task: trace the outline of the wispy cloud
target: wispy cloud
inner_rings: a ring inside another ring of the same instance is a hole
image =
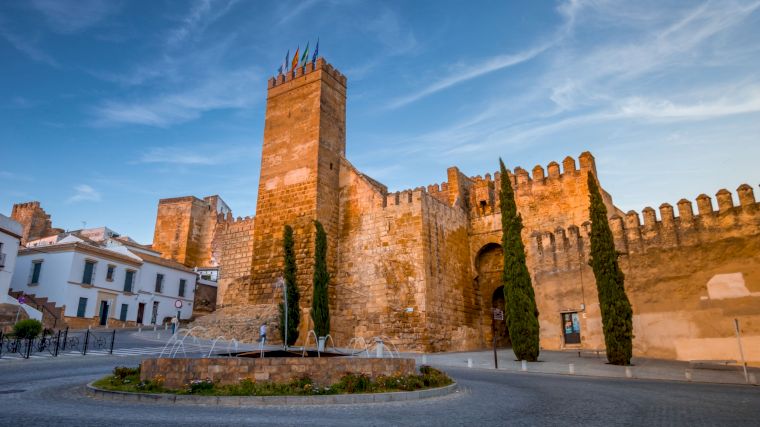
[[[87,201],[97,202],[101,200],[101,194],[92,187],[86,184],[82,184],[74,187],[75,193],[66,200],[66,203],[74,203],[78,202]]]
[[[193,147],[179,146],[150,147],[138,160],[139,163],[167,164],[193,166],[229,164],[241,161],[247,161],[256,156],[258,152],[258,147],[253,144],[234,144],[230,146],[219,147],[227,144],[217,144],[213,145],[197,145]]]
[[[171,30],[167,39],[167,45],[173,47],[187,40],[202,34],[207,27],[228,13],[231,9],[240,0],[197,0],[193,5],[187,15],[182,19],[181,24]]]
[[[59,64],[53,57],[38,46],[39,36],[22,36],[11,31],[5,24],[1,18],[0,20],[0,35],[8,41],[16,49],[24,54],[34,61],[46,64],[53,67],[59,67]]]
[[[121,8],[121,2],[114,0],[78,0],[74,1],[52,0],[32,0],[31,4],[37,10],[44,15],[52,30],[62,33],[74,33],[88,28],[98,23]]]
[[[187,89],[163,94],[138,101],[106,101],[94,109],[95,120],[94,125],[107,126],[125,124],[136,124],[163,127],[196,119],[206,112],[214,110],[248,108],[259,100],[263,90],[260,83],[261,73],[251,69],[245,69],[225,73],[221,72],[204,77],[202,81],[188,83],[191,87]]]

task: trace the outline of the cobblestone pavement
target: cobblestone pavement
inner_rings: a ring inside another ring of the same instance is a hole
[[[74,425],[79,426],[100,425],[139,426],[156,425],[338,425],[553,425],[557,424],[614,425],[757,425],[760,420],[760,388],[748,386],[682,383],[659,381],[598,378],[446,367],[447,371],[460,383],[461,391],[454,395],[422,401],[364,405],[328,405],[316,407],[219,408],[147,404],[94,400],[84,394],[82,385],[109,372],[116,365],[135,365],[140,362],[137,356],[103,356],[94,358],[61,358],[54,360],[21,360],[0,365],[0,425]]]

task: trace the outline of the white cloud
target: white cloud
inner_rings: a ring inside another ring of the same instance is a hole
[[[256,156],[258,151],[256,144],[251,143],[249,144],[235,144],[231,145],[221,144],[187,147],[189,146],[177,146],[151,147],[139,158],[138,163],[146,163],[182,165],[191,166],[203,166],[227,164],[249,159]]]
[[[72,33],[80,31],[90,27],[98,23],[108,16],[116,12],[121,6],[120,2],[113,0],[77,0],[73,1],[55,0],[32,0],[33,7],[43,14],[53,30],[62,33]]]
[[[186,40],[203,33],[207,27],[228,13],[238,0],[199,0],[194,3],[189,12],[182,20],[181,24],[171,31],[167,39],[167,45],[171,46],[175,46]]]
[[[37,41],[38,37],[24,37],[17,34],[8,29],[1,20],[0,22],[0,34],[16,49],[26,55],[31,59],[37,62],[43,63],[55,67],[59,67],[58,62],[49,54],[37,46]]]
[[[187,82],[189,88],[150,97],[143,100],[130,102],[111,100],[103,103],[93,110],[96,117],[95,124],[103,126],[126,124],[136,124],[163,127],[196,119],[206,112],[221,109],[237,109],[248,108],[260,99],[263,90],[261,83],[261,74],[253,70],[247,69],[224,73],[211,73],[198,82]]]
[[[70,197],[66,200],[66,203],[72,203],[84,201],[88,201],[97,202],[101,200],[101,194],[90,186],[85,184],[74,186],[75,194]]]

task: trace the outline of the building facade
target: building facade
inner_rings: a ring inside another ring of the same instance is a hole
[[[227,218],[210,245],[196,251],[219,253],[218,311],[197,323],[204,326],[223,328],[226,335],[237,333],[237,339],[252,339],[249,329],[234,325],[262,322],[278,323],[276,305],[283,297],[274,284],[283,267],[282,232],[286,223],[294,227],[302,312],[301,341],[311,328],[309,315],[314,245],[314,220],[319,220],[327,229],[331,334],[340,346],[355,338],[385,337],[401,349],[416,351],[466,350],[487,347],[494,336],[501,345],[509,345],[509,324],[493,318],[493,308],[504,308],[499,190],[500,179],[509,179],[515,189],[517,206],[524,223],[523,238],[539,311],[541,346],[547,349],[578,348],[603,349],[604,343],[594,275],[589,266],[589,208],[588,173],[597,175],[594,157],[589,152],[528,170],[517,166],[504,177],[497,173],[469,177],[455,167],[447,169],[447,182],[395,192],[355,168],[345,156],[345,127],[346,77],[321,59],[290,74],[269,79],[257,208],[254,218]],[[616,208],[611,195],[602,189],[634,313],[634,355],[678,359],[738,359],[733,319],[741,321],[744,348],[752,363],[760,363],[760,208],[749,185],[739,186],[737,204],[727,190],[717,192],[717,210],[707,195],[698,196],[696,213],[688,200],[679,200],[677,218],[671,205],[643,209],[642,216]],[[155,236],[184,236],[190,231],[183,215],[164,215],[159,207]],[[184,252],[174,237],[152,244],[168,254]],[[187,207],[188,216],[202,215]]]
[[[94,326],[114,327],[139,325],[162,324],[179,313],[180,319],[189,319],[192,314],[193,299],[197,274],[179,263],[161,258],[159,253],[119,235],[104,227],[95,229],[87,229],[29,242],[26,247],[19,250],[17,265],[11,286],[12,291],[19,291],[37,298],[44,298],[62,309],[65,325],[76,328]],[[178,310],[175,305],[180,301],[182,306]]]

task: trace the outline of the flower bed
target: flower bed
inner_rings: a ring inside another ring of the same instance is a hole
[[[182,387],[173,389],[165,387],[165,378],[158,374],[149,380],[140,380],[140,368],[117,367],[112,374],[95,382],[93,386],[104,390],[139,393],[163,393],[183,395],[226,396],[301,396],[364,393],[377,393],[420,390],[445,386],[453,382],[445,373],[429,366],[420,366],[420,374],[379,376],[374,379],[365,374],[347,373],[339,381],[329,386],[320,386],[307,377],[292,380],[285,383],[279,383],[267,381],[257,381],[252,378],[243,378],[236,384],[220,384],[210,379],[193,379]]]

